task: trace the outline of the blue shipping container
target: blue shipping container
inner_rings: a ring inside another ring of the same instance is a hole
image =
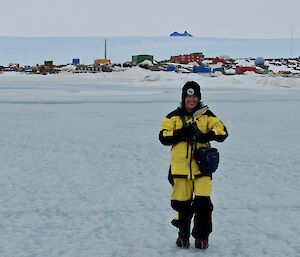
[[[175,71],[176,69],[177,68],[173,65],[168,65],[167,67],[167,71]]]
[[[196,73],[211,73],[211,69],[210,67],[206,67],[197,66],[193,67],[193,72]]]
[[[80,59],[79,58],[75,58],[72,60],[72,64],[75,65],[79,65],[80,63]]]
[[[224,67],[221,67],[217,68],[213,68],[213,72],[212,70],[213,74],[215,72],[222,72],[223,74],[224,70]]]

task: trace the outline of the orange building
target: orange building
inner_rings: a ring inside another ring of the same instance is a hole
[[[99,65],[106,65],[111,64],[111,61],[108,59],[96,59],[94,62],[94,64]]]

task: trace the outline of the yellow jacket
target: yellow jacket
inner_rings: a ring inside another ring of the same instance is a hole
[[[172,145],[171,152],[171,165],[170,170],[172,178],[186,178],[193,179],[201,176],[201,172],[195,160],[192,158],[194,150],[203,147],[210,147],[209,141],[214,140],[220,142],[224,141],[228,135],[227,130],[219,118],[212,113],[207,106],[202,106],[192,114],[187,113],[184,109],[178,108],[166,116],[162,122],[159,137],[162,144],[167,145]],[[189,138],[183,137],[180,132],[184,126],[185,122],[185,126],[192,123],[196,124],[197,128],[203,136],[205,136],[206,140],[199,140],[193,135]]]

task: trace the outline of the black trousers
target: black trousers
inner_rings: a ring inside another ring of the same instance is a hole
[[[192,231],[192,237],[199,239],[208,239],[209,235],[212,231],[212,217],[213,205],[211,201],[210,197],[199,196],[195,196],[193,200],[186,201],[182,201],[172,200],[171,203],[172,208],[179,213],[179,219],[178,223],[179,235],[181,237],[189,238],[190,234],[191,221],[194,215],[194,225]]]

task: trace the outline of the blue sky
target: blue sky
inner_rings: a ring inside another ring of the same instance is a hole
[[[293,30],[293,37],[300,37],[300,21],[298,13],[300,9],[300,0],[294,0],[277,1],[271,0],[253,0],[249,1],[235,0],[216,0],[212,1],[190,0],[116,0],[53,0],[49,1],[35,0],[21,0],[7,1],[1,0],[0,19],[0,35],[5,36],[167,36],[174,31],[182,32],[186,30],[195,36],[206,37],[245,38],[290,38]]]

